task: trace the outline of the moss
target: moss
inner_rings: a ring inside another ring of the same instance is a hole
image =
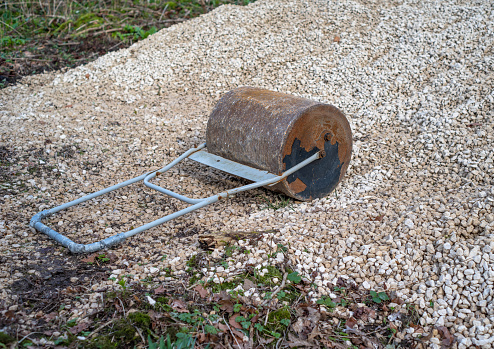
[[[277,268],[273,266],[268,266],[260,268],[260,271],[264,269],[268,270],[269,271],[262,276],[258,274],[260,272],[256,272],[256,277],[258,281],[259,282],[265,285],[272,286],[277,285],[272,281],[274,277],[275,279],[276,277],[279,281],[280,282],[282,280],[283,276],[281,271]]]
[[[149,315],[145,313],[139,312],[133,312],[128,315],[128,317],[134,324],[142,329],[148,329],[151,324],[151,320]]]
[[[159,297],[156,299],[156,303],[155,308],[157,308],[167,312],[169,312],[173,311],[173,308],[168,305],[169,302],[169,298],[165,297]]]
[[[111,336],[98,336],[87,344],[87,348],[92,349],[113,349],[117,348],[119,343],[118,342],[112,343],[112,339]]]
[[[15,341],[15,338],[12,337],[6,333],[0,331],[0,343],[5,345],[11,343]]]
[[[176,334],[180,332],[181,332],[179,327],[173,326],[169,326],[171,327],[167,327],[164,333],[164,335],[165,339],[168,335],[170,338],[171,342],[175,342],[177,339],[177,338]]]
[[[195,254],[186,262],[186,266],[192,268],[197,268],[198,264],[197,263],[197,254]]]
[[[135,329],[133,325],[126,319],[121,319],[114,325],[113,330],[113,335],[115,338],[120,340],[126,343],[133,341],[137,336],[137,334]]]
[[[268,321],[266,325],[266,329],[270,331],[275,331],[280,329],[285,330],[287,326],[281,323],[281,320],[285,319],[290,320],[291,316],[290,312],[287,306],[279,309],[274,312],[271,312],[268,316]]]
[[[288,288],[290,289],[285,289],[284,292],[284,296],[281,296],[279,292],[277,296],[280,301],[285,301],[291,303],[295,301],[300,296],[300,292],[296,289],[293,287]]]
[[[224,290],[231,290],[235,289],[238,285],[242,285],[245,279],[246,277],[247,279],[247,274],[236,276],[232,281],[220,283],[212,283],[214,282],[208,283],[208,284],[213,293],[218,293]]]

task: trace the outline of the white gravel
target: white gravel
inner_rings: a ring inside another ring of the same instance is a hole
[[[207,208],[135,237],[114,250],[128,265],[122,274],[135,273],[138,280],[166,266],[183,271],[185,261],[196,249],[193,238],[177,240],[173,235],[196,226],[199,231],[280,230],[252,249],[252,255],[235,256],[239,264],[222,271],[210,271],[220,280],[249,262],[260,265],[278,240],[289,247],[290,259],[301,273],[313,279],[324,295],[338,276],[352,279],[367,288],[395,290],[403,299],[419,306],[423,327],[447,326],[457,339],[457,348],[494,346],[494,208],[494,4],[489,1],[385,1],[308,1],[260,0],[246,7],[222,6],[211,13],[164,30],[127,49],[105,55],[93,63],[66,72],[24,79],[23,83],[0,91],[1,144],[31,158],[34,150],[42,150],[45,162],[52,166],[49,178],[37,177],[19,166],[27,191],[10,196],[6,190],[14,185],[14,179],[3,186],[0,251],[3,256],[31,253],[40,247],[53,245],[46,238],[28,230],[28,219],[36,212],[155,168],[204,138],[207,117],[216,100],[229,89],[247,85],[281,91],[331,103],[347,114],[354,132],[354,156],[344,183],[337,190],[337,195],[277,211],[261,210],[262,202],[255,195],[271,195],[262,189]],[[97,208],[87,206],[53,218],[50,223],[59,229],[76,230],[71,220],[80,219],[79,230],[87,234],[76,239],[87,242],[113,233],[104,231],[107,221],[120,222],[122,229],[183,207],[148,191],[129,189],[109,211],[103,200]],[[213,170],[186,168],[168,181],[187,191],[205,195],[239,183]],[[66,144],[87,151],[76,160],[56,156],[56,149]],[[3,269],[0,275],[4,300],[9,298],[8,284],[24,275]],[[144,267],[136,264],[138,259],[151,263]]]

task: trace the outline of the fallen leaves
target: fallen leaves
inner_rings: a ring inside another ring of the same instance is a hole
[[[69,332],[74,335],[75,335],[87,329],[88,329],[90,324],[86,322],[82,322],[76,325],[71,328],[70,328]]]
[[[155,295],[160,295],[166,292],[165,288],[161,285],[159,287],[154,290]]]
[[[199,284],[194,287],[194,289],[197,293],[198,292],[201,298],[206,298],[209,294],[209,292],[201,285]]]
[[[453,345],[454,341],[454,338],[446,327],[442,326],[438,326],[437,329],[441,337],[441,344],[442,348],[449,348]]]
[[[175,299],[171,301],[170,306],[172,309],[179,313],[188,313],[189,311],[187,308],[186,304],[181,300],[179,299]]]
[[[242,325],[237,322],[235,319],[241,315],[239,313],[235,313],[230,317],[229,322],[230,326],[231,326],[237,329],[242,329]]]

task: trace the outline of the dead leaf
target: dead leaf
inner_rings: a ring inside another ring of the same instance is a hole
[[[414,329],[414,333],[424,333],[424,332],[423,328],[419,325],[416,325],[412,323],[410,323],[409,326]]]
[[[189,312],[186,305],[182,300],[176,299],[174,301],[173,299],[170,305],[175,311],[182,313],[187,313]]]
[[[219,322],[217,326],[220,331],[224,332],[228,332],[229,329],[228,326],[221,323],[220,324]]]
[[[382,213],[381,215],[379,215],[375,217],[372,217],[368,220],[373,221],[378,221],[378,222],[382,221],[382,220],[384,216]]]
[[[314,324],[315,324],[320,321],[321,315],[321,314],[319,310],[311,307],[308,307],[306,308],[309,314],[309,315],[307,318],[308,320]]]
[[[15,312],[12,310],[7,311],[4,315],[5,317],[5,318],[9,320],[13,320],[15,317]],[[56,312],[55,315],[56,317]]]
[[[243,288],[246,292],[247,291],[252,288],[254,288],[257,286],[249,279],[245,279],[244,281]]]
[[[159,287],[154,290],[155,295],[159,295],[165,293],[166,290],[165,289],[161,284]]]
[[[335,42],[339,43],[340,41],[340,36],[338,35],[336,35],[333,40],[333,42]]]
[[[441,326],[437,327],[442,339],[441,344],[442,348],[449,348],[453,345],[454,341],[454,337],[452,336],[447,328],[443,326]]]
[[[296,337],[292,333],[288,333],[288,338],[289,342],[285,343],[289,346],[292,347],[314,347],[314,345],[309,342]]]
[[[232,332],[234,336],[237,337],[237,338],[239,342],[243,342],[245,335],[241,332],[234,329],[231,329],[231,334]]]
[[[274,341],[274,338],[271,338],[265,339],[261,337],[260,336],[258,340],[260,345],[263,345],[268,344]]]
[[[354,317],[350,317],[346,322],[346,327],[352,329],[354,328],[357,323],[357,321]]]
[[[44,318],[44,319],[48,322],[56,318],[57,316],[57,312],[52,312],[50,313],[45,315]]]
[[[220,309],[229,313],[233,313],[233,303],[229,300],[221,300],[217,302],[220,306]]]
[[[92,263],[90,264],[94,263],[95,259],[98,255],[98,253],[95,253],[91,255],[86,258],[85,258],[80,261],[87,263]]]
[[[223,289],[220,293],[220,299],[225,300],[231,300],[231,298],[232,298],[230,294],[224,290]]]
[[[396,297],[397,298],[393,298],[391,301],[391,303],[397,303],[395,304],[401,305],[405,303],[401,298]]]
[[[296,322],[292,325],[292,329],[297,333],[301,333],[304,328],[304,319],[299,317]]]
[[[90,74],[88,73],[85,75],[86,79],[89,79],[90,78]]]
[[[199,293],[200,297],[203,298],[207,297],[209,293],[203,286],[198,284],[195,288],[194,286],[194,290]]]
[[[70,328],[69,332],[75,335],[85,330],[89,327],[89,324],[86,322],[82,322],[71,328]]]
[[[229,324],[233,327],[237,329],[242,329],[242,326],[235,320],[240,314],[238,313],[236,313],[232,315],[229,320]]]
[[[208,335],[204,333],[198,333],[197,338],[197,339],[199,343],[203,343],[207,341],[207,339]]]
[[[482,124],[480,123],[474,122],[466,125],[467,127],[471,127],[482,126]]]

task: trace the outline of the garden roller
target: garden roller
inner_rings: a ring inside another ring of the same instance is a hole
[[[351,158],[352,144],[352,135],[350,125],[344,114],[334,106],[287,94],[251,87],[241,87],[226,93],[215,106],[209,118],[206,133],[206,143],[193,147],[164,167],[53,208],[39,212],[30,220],[30,226],[54,239],[74,253],[82,253],[93,252],[121,242],[131,236],[240,192],[261,187],[283,193],[297,200],[308,201],[328,195],[342,179],[348,167]],[[86,244],[79,244],[50,228],[40,221],[54,213],[139,181],[148,187],[190,204],[188,207],[129,231],[120,233],[97,242]],[[189,159],[251,181],[252,183],[222,192],[206,198],[190,198],[159,186],[150,182],[154,177],[169,170],[184,159]]]

